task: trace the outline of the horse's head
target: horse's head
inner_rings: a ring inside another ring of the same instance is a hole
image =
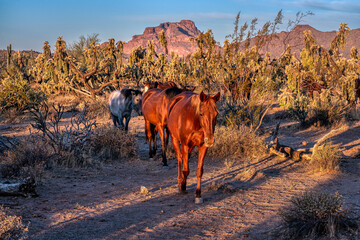
[[[133,109],[139,114],[137,115],[142,115],[142,92],[138,90],[133,90],[132,93],[132,99]]]
[[[157,81],[153,82],[155,81],[147,81],[149,82],[145,82],[144,85],[143,83],[144,87],[143,93],[147,92],[148,90],[153,88],[157,88],[157,87],[159,83]]]
[[[200,96],[200,108],[199,110],[200,124],[204,132],[204,142],[206,147],[210,147],[213,145],[214,141],[214,134],[216,121],[218,113],[218,111],[215,103],[220,99],[220,92],[213,96],[206,95],[202,92],[201,91],[199,98]]]

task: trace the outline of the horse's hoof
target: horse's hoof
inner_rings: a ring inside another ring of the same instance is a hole
[[[180,189],[178,189],[178,193],[181,195],[183,195],[187,194],[187,193],[186,189],[185,191]]]
[[[171,168],[168,166],[163,166],[164,171],[165,170],[169,170]]]
[[[203,203],[203,199],[200,197],[201,198],[196,197],[195,200],[195,204],[202,204]]]

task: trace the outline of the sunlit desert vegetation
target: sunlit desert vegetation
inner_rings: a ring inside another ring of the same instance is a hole
[[[7,179],[33,179],[35,184],[40,182],[54,169],[100,168],[107,164],[118,161],[138,161],[137,143],[139,135],[134,131],[127,132],[109,125],[110,117],[107,106],[107,98],[111,91],[124,87],[142,89],[144,82],[155,81],[163,82],[172,81],[183,87],[196,87],[196,92],[203,90],[207,93],[221,92],[221,99],[218,104],[219,113],[215,135],[216,140],[213,148],[209,149],[207,156],[214,162],[222,161],[226,167],[231,169],[234,165],[255,162],[270,155],[268,141],[271,135],[261,127],[265,124],[274,128],[277,120],[285,119],[298,123],[297,129],[334,130],[358,121],[357,102],[360,80],[360,52],[353,46],[350,58],[343,57],[342,53],[350,30],[346,23],[341,24],[328,49],[319,45],[309,31],[304,32],[304,46],[299,57],[293,53],[289,44],[279,57],[273,57],[265,49],[283,23],[283,15],[281,10],[275,19],[259,27],[256,18],[249,23],[240,24],[240,13],[235,20],[233,32],[221,47],[215,40],[211,29],[190,40],[197,50],[184,58],[168,51],[165,33],[161,31],[158,36],[163,53],[156,53],[154,41],[149,41],[146,48],[139,46],[133,49],[129,56],[123,53],[124,42],[111,39],[105,44],[100,44],[97,34],[90,35],[70,44],[60,36],[53,47],[45,40],[42,53],[13,51],[10,44],[7,49],[6,58],[0,62],[0,111],[3,124],[11,124],[29,120],[32,127],[26,136],[12,137],[0,135],[0,165],[1,177]],[[342,208],[343,201],[340,195],[306,193],[292,200],[289,207],[280,211],[283,225],[277,233],[279,238],[290,239],[297,237],[342,236],[340,230],[356,236],[358,227],[356,220],[350,219]],[[301,164],[310,172],[325,174],[341,174],[341,150],[337,144],[330,142],[329,138],[318,145],[314,152],[307,153],[308,158],[301,159]],[[19,218],[6,215],[4,209],[0,207],[0,221],[5,222],[8,229],[2,229],[0,236],[9,239],[8,235],[23,236],[28,228]],[[299,13],[294,21],[289,22],[288,29],[293,29],[308,13]],[[281,108],[276,121],[268,116],[274,107]],[[254,167],[251,176],[261,176]],[[169,154],[170,158],[175,156],[170,147]]]

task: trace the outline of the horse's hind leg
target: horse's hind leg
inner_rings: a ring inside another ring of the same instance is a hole
[[[166,156],[166,150],[167,144],[166,146],[166,141],[165,137],[166,133],[164,133],[164,129],[163,126],[159,125],[157,125],[157,129],[158,129],[161,140],[162,148],[162,164],[164,167],[168,166]]]
[[[125,131],[128,131],[128,125],[131,118],[131,116],[126,116],[125,119]]]
[[[150,123],[149,121],[145,120],[145,132],[146,138],[148,142],[149,146],[149,158],[154,158],[152,157],[156,154],[156,150],[154,151],[152,150],[152,146],[151,146],[154,139],[153,134],[154,136],[154,130],[155,126]]]
[[[112,113],[111,114],[112,120],[115,127],[117,126],[118,121],[118,117],[116,116]]]
[[[157,140],[156,138],[157,134],[157,130],[155,125],[151,124],[150,125],[150,131],[153,144],[153,152],[154,156],[156,155],[157,147]]]

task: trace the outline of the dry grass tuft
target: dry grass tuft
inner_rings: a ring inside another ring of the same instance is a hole
[[[9,240],[21,240],[28,239],[27,235],[28,229],[28,228],[22,221],[21,217],[8,215],[5,213],[4,208],[0,206],[0,239]]]
[[[251,131],[249,127],[242,125],[238,128],[232,128],[220,127],[215,130],[215,142],[213,147],[209,148],[208,151],[209,156],[225,159],[244,158],[248,158],[255,159],[263,157],[266,153],[266,149],[264,139],[263,137],[257,135],[255,132]]]
[[[246,169],[235,176],[235,180],[246,181],[248,181],[254,178],[258,175],[260,175],[263,173],[258,173],[254,167],[248,167],[250,168],[246,168]]]
[[[230,184],[223,182],[217,182],[213,181],[206,189],[206,190],[211,191],[215,191],[223,193],[233,193],[239,190]]]
[[[110,113],[107,100],[103,98],[99,98],[86,104],[88,105],[87,110],[87,118],[90,119],[95,119],[100,120],[98,119],[106,120],[110,118]]]
[[[88,148],[89,150],[89,154],[94,158],[98,159],[102,161],[117,160],[126,160],[131,159],[137,156],[136,149],[136,141],[135,136],[121,129],[110,126],[105,126],[96,129],[93,135],[91,136],[90,141]]]
[[[279,212],[282,219],[282,224],[277,233],[281,239],[302,239],[306,238],[315,239],[322,237],[333,238],[338,237],[342,234],[352,235],[357,233],[359,225],[356,219],[350,216],[349,212],[343,210],[342,207],[343,203],[342,196],[337,193],[333,194],[320,192],[305,192],[303,195],[293,198],[289,206]]]
[[[315,151],[310,162],[309,163],[309,167],[312,171],[319,172],[335,173],[339,171],[340,165],[339,156],[340,158],[340,151],[339,147],[331,142],[327,142],[322,145],[318,147],[317,151]]]
[[[15,147],[7,151],[4,155],[0,157],[0,162],[2,166],[0,170],[3,177],[8,178],[31,178],[36,182],[40,180],[43,176],[45,167],[50,159],[51,153],[49,148],[46,143],[42,141],[40,137],[34,135],[26,137]]]

